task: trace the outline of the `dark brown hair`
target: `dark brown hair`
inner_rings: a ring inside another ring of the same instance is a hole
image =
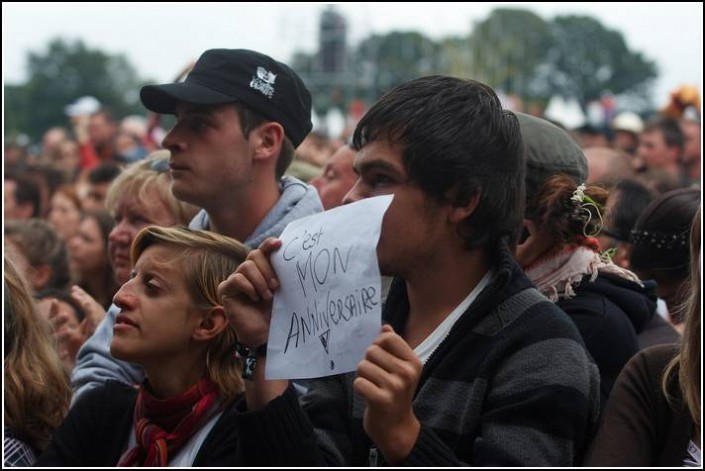
[[[526,211],[526,218],[539,222],[547,231],[555,236],[556,240],[564,243],[574,241],[576,237],[580,237],[596,235],[600,231],[602,220],[602,213],[608,195],[607,191],[598,186],[587,186],[583,189],[583,193],[589,200],[585,199],[581,202],[572,200],[578,187],[570,177],[563,175],[556,175],[545,181],[539,188],[537,194],[529,198]]]

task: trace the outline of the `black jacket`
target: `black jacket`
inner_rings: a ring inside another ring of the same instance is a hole
[[[51,443],[34,466],[49,467],[115,467],[126,447],[133,423],[133,415],[137,393],[136,388],[114,381],[108,381],[104,386],[87,392],[70,410],[67,416],[56,431]],[[217,421],[201,446],[193,463],[193,467],[234,466],[240,464],[237,434],[233,421],[236,420],[235,404],[231,404]]]
[[[639,335],[657,317],[655,287],[652,282],[646,282],[643,287],[631,281],[615,276],[600,274],[593,283],[589,281],[589,276],[585,277],[575,289],[576,296],[569,299],[560,299],[557,304],[566,312],[576,325],[589,352],[595,361],[600,371],[601,385],[601,405],[604,406],[617,377],[628,360],[640,350]]]
[[[413,402],[414,413],[422,425],[416,444],[402,464],[415,467],[448,466],[569,466],[578,463],[594,427],[598,409],[598,372],[589,359],[575,326],[555,305],[537,291],[513,259],[506,244],[502,243],[496,253],[498,262],[493,282],[483,290],[458,320],[424,366]],[[262,410],[245,413],[239,418],[243,453],[249,466],[362,466],[384,462],[363,428],[364,400],[352,392],[355,372],[311,381],[309,391],[297,402],[292,387]],[[408,317],[409,305],[405,282],[397,278],[392,284],[382,317],[402,333]]]

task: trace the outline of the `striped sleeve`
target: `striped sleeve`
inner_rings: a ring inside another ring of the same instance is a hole
[[[482,414],[481,425],[474,447],[474,465],[485,466],[572,466],[581,456],[597,412],[599,377],[596,367],[590,360],[582,344],[575,339],[564,337],[554,337],[527,344],[510,356],[502,363],[489,383],[486,404]]]

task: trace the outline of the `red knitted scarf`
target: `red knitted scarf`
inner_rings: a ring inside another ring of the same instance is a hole
[[[164,400],[155,398],[151,393],[147,379],[140,387],[135,407],[134,415],[136,446],[124,453],[117,466],[166,467],[170,458],[213,416],[210,412],[218,396],[217,388],[211,380],[204,378],[180,395]]]

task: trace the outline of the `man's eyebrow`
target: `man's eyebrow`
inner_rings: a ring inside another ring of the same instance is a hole
[[[383,160],[373,160],[375,161],[365,162],[358,164],[356,163],[353,167],[356,173],[366,172],[374,170],[381,170],[393,172],[398,172],[398,168],[390,163]]]
[[[212,110],[207,107],[202,106],[186,105],[181,106],[175,109],[175,115],[177,118],[186,115],[191,116],[196,115],[207,116],[211,116]]]

